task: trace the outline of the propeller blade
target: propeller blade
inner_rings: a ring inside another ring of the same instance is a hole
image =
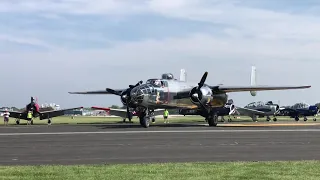
[[[208,73],[209,72],[205,72],[200,81],[198,84],[199,88],[198,86],[199,90],[204,84],[206,80]]]
[[[135,86],[138,86],[144,82],[142,80],[138,82]]]
[[[106,88],[106,91],[112,94],[120,96],[121,94],[114,90],[109,88]]]

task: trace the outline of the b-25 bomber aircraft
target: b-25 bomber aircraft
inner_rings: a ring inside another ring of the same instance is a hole
[[[20,124],[20,120],[27,120],[27,115],[28,111],[32,111],[32,115],[34,119],[35,118],[39,117],[41,119],[39,120],[48,119],[48,124],[52,124],[51,123],[53,117],[63,116],[66,111],[76,109],[80,109],[84,107],[79,107],[66,109],[56,110],[45,110],[43,111],[40,107],[37,101],[32,97],[31,96],[31,101],[28,105],[27,103],[25,110],[24,110],[20,112],[16,111],[7,111],[10,113],[9,117],[16,118],[16,123],[17,125]],[[33,120],[31,120],[31,124],[33,124]],[[6,112],[4,111],[0,111],[1,112]]]
[[[239,86],[211,85],[205,84],[208,72],[205,72],[198,84],[189,83],[184,81],[179,81],[174,79],[172,74],[163,74],[161,79],[156,78],[147,80],[145,84],[138,83],[137,85],[129,89],[113,89],[107,88],[107,90],[79,92],[68,92],[71,94],[116,94],[121,96],[121,101],[125,102],[136,107],[136,110],[139,114],[140,123],[143,127],[148,128],[150,124],[150,121],[153,117],[153,113],[155,109],[180,109],[186,111],[190,110],[195,113],[192,115],[200,115],[205,118],[210,126],[217,126],[219,109],[225,105],[228,99],[227,93],[234,92],[241,92],[248,91],[252,92],[270,90],[302,89],[309,88],[312,86]]]

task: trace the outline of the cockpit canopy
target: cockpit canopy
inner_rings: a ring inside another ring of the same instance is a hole
[[[297,103],[291,107],[294,109],[302,109],[309,108],[310,105],[309,105],[305,103]]]
[[[166,81],[159,79],[150,79],[146,81],[146,84],[150,84],[156,87],[168,87],[168,85],[167,81]]]
[[[265,103],[261,101],[257,101],[259,102],[253,102],[245,106],[246,107],[252,108],[262,106],[266,105],[265,104]]]

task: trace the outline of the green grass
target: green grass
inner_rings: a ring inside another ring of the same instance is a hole
[[[136,164],[114,165],[97,165],[61,166],[12,166],[8,167],[4,166],[0,166],[0,179],[7,180],[43,180],[47,179],[54,180],[92,180],[96,179],[125,180],[136,179],[143,180],[147,180],[151,179],[156,180],[173,180],[177,179],[190,180],[210,180],[214,179],[223,180],[245,180],[249,179],[266,180],[291,180],[295,179],[312,180],[318,180],[320,176],[320,161],[299,161],[297,162],[238,162],[216,163],[179,163],[157,164]]]
[[[120,123],[122,122],[122,118],[118,117],[101,117],[79,116],[75,116],[73,120],[70,116],[59,116],[61,117],[57,117],[53,118],[53,124],[99,124],[116,123]],[[205,121],[203,117],[199,116],[182,116],[180,117],[170,117],[170,123],[205,123]],[[232,118],[233,122],[252,122],[252,118],[244,116],[240,116],[240,119],[236,119]],[[34,119],[34,124],[47,124],[47,120],[44,120]],[[294,120],[289,118],[290,117],[278,117],[278,121],[290,121],[294,122]],[[156,124],[159,123],[163,123],[163,118],[161,117],[157,117],[156,120]],[[11,125],[15,124],[15,120],[14,118],[10,118],[9,123]],[[139,121],[137,117],[133,117],[133,122],[139,124]],[[258,121],[262,122],[266,122],[266,118],[258,118]],[[21,120],[20,122],[22,125],[27,123],[26,122],[25,120]],[[3,125],[3,121],[0,121],[0,125]],[[227,117],[225,117],[226,122],[227,121]],[[308,119],[313,122],[311,118]]]

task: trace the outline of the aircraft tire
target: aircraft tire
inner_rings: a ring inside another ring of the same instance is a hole
[[[143,126],[141,127],[148,128],[150,125],[150,118],[145,116],[140,118],[140,124]]]
[[[51,124],[51,120],[49,118],[48,120],[48,124]]]
[[[297,117],[295,117],[295,121],[299,121],[299,118]]]
[[[208,117],[208,122],[209,126],[217,126],[218,121],[218,117],[215,113],[213,116]]]
[[[31,120],[31,125],[33,125],[33,120]]]
[[[20,121],[18,120],[16,120],[16,124],[19,125],[20,123]]]
[[[273,121],[277,121],[277,118],[273,118]]]
[[[316,118],[314,118],[313,121],[316,121]]]

